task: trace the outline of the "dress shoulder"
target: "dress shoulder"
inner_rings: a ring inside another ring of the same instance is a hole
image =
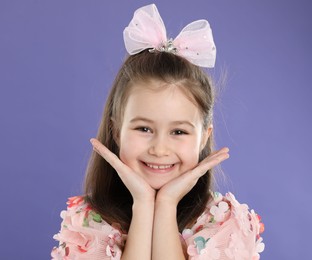
[[[67,205],[67,209],[61,212],[62,223],[61,224],[61,230],[53,238],[59,242],[58,246],[53,248],[51,253],[52,259],[64,259],[68,260],[73,259],[120,259],[126,237],[126,235],[122,234],[121,230],[117,224],[110,225],[102,219],[102,217],[93,210],[87,202],[85,197],[81,196],[68,198]]]
[[[259,216],[245,204],[241,204],[237,201],[232,193],[226,193],[224,196],[218,192],[214,192],[211,201],[209,202],[205,211],[198,219],[194,226],[189,229],[185,229],[182,234],[183,240],[185,241],[188,255],[190,260],[223,260],[227,259],[254,260],[260,259],[260,254],[264,249],[264,244],[260,235],[264,230],[264,226]]]

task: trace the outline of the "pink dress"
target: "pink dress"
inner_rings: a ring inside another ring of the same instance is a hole
[[[235,198],[233,194],[228,193],[224,196],[217,192],[215,192],[205,211],[198,219],[194,226],[190,229],[185,229],[181,235],[181,240],[187,249],[188,259],[195,260],[223,260],[227,259],[242,260],[255,260],[260,259],[260,254],[264,249],[264,244],[260,235],[264,229],[259,217],[253,210],[249,210],[247,204],[240,204]],[[90,260],[120,259],[127,236],[121,232],[118,224],[108,225],[85,201],[83,196],[69,198],[67,210],[60,213],[63,220],[60,232],[53,237],[59,241],[59,246],[54,248],[51,253],[52,259],[86,259]]]

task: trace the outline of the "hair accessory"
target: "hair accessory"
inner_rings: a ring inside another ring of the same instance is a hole
[[[216,47],[213,40],[212,31],[207,20],[197,20],[185,26],[175,39],[167,39],[165,26],[155,4],[151,4],[140,8],[135,11],[133,18],[124,30],[123,35],[126,49],[129,54],[133,55],[147,49],[151,52],[160,51],[169,52],[184,57],[190,62],[198,66],[213,68],[216,60]]]

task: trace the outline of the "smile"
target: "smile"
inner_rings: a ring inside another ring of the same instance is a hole
[[[153,164],[145,163],[145,165],[152,169],[159,170],[163,170],[171,168],[175,165],[173,164],[161,165],[157,165]]]

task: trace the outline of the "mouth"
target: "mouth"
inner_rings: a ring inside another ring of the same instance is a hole
[[[163,174],[171,172],[174,168],[175,164],[158,164],[152,163],[142,162],[143,165],[145,169],[146,169],[150,172],[158,174]]]
[[[145,165],[146,166],[152,169],[159,170],[164,170],[172,168],[175,165],[173,164],[156,164],[144,163]]]

